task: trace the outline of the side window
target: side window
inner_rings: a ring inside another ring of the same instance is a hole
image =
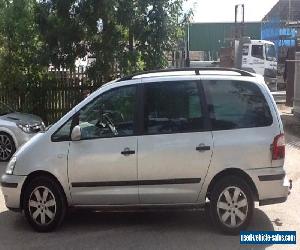
[[[225,130],[243,128],[259,127],[270,126],[273,122],[272,116],[268,104],[265,99],[258,86],[252,83],[248,82],[217,80],[212,80],[203,82],[209,101],[209,108],[213,130]]]
[[[77,117],[79,126],[81,127],[82,135],[82,139],[88,139],[109,137],[122,136],[129,136],[134,134],[134,123],[136,95],[136,86],[127,86],[111,90],[101,95],[81,109]]]
[[[264,58],[264,54],[263,53],[264,50],[263,47],[264,49],[263,45],[252,45],[252,50],[251,55],[254,57],[262,59]]]
[[[146,134],[152,134],[175,133],[195,131],[200,131],[204,129],[204,120],[202,112],[198,89],[196,82],[166,82],[162,83],[151,83],[145,85],[145,95],[144,118],[144,129]]]
[[[270,44],[266,44],[266,59],[270,61],[276,60],[276,53],[275,46]]]
[[[243,55],[247,56],[249,53],[249,45],[244,45],[242,51]]]

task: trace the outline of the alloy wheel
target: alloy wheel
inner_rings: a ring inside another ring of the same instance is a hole
[[[36,223],[40,225],[47,225],[51,223],[55,218],[56,212],[56,208],[57,206],[54,194],[51,191],[51,190],[44,186],[39,186],[33,190],[30,196],[28,206],[30,215],[34,221]]]
[[[245,194],[240,188],[232,186],[230,186],[223,190],[223,191],[220,195],[217,202],[217,211],[220,221],[226,226],[231,228],[235,228],[238,227],[246,220],[248,211],[248,202],[247,198]]]
[[[0,161],[5,161],[9,160],[12,155],[14,148],[13,142],[11,140],[8,136],[4,134],[0,134]]]

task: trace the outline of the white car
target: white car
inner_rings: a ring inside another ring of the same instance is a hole
[[[213,68],[209,69],[191,69],[169,70],[138,74],[120,79],[103,86],[89,96],[43,133],[39,133],[21,148],[10,161],[1,180],[2,188],[7,207],[12,210],[23,210],[27,219],[36,231],[51,231],[61,224],[68,208],[73,207],[107,208],[150,207],[202,207],[207,203],[213,223],[226,233],[235,234],[246,228],[252,217],[255,201],[262,205],[284,202],[287,198],[290,189],[284,170],[285,147],[283,126],[274,100],[262,78],[241,70]]]

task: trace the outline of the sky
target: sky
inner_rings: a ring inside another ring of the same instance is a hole
[[[184,10],[194,7],[194,13],[193,22],[234,22],[235,14],[235,4],[245,4],[245,22],[257,21],[261,21],[262,19],[271,9],[279,0],[187,0],[184,6]]]

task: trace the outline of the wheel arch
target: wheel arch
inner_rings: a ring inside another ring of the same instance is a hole
[[[29,174],[25,180],[23,185],[22,186],[20,197],[20,206],[21,210],[23,209],[24,197],[25,190],[28,185],[29,185],[30,181],[34,179],[34,178],[38,176],[42,176],[50,178],[56,182],[60,188],[62,192],[64,198],[66,202],[66,204],[68,204],[68,200],[64,189],[60,182],[59,181],[54,175],[49,172],[40,170],[36,171],[35,171]]]
[[[244,180],[249,186],[253,195],[254,200],[256,201],[260,200],[259,199],[258,191],[255,184],[250,176],[244,171],[240,169],[236,168],[228,168],[216,174],[210,182],[205,196],[209,198],[209,196],[213,188],[218,181],[226,176],[235,176],[240,178]]]

